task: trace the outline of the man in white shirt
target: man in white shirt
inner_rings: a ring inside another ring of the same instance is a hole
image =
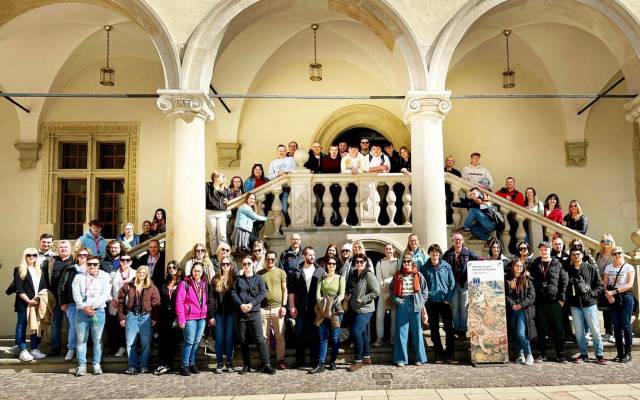
[[[380,143],[375,142],[372,146],[371,151],[368,155],[369,168],[369,172],[386,173],[390,171],[391,165],[389,157],[384,154],[381,147]]]
[[[360,153],[366,156],[367,155],[369,154],[370,150],[370,144],[369,139],[365,138],[362,138],[360,142]]]
[[[350,144],[349,147],[348,155],[342,158],[341,163],[341,173],[350,173],[354,175],[369,172],[369,164],[367,158],[359,152],[359,147],[355,144]]]
[[[480,160],[481,156],[479,152],[475,152],[470,155],[470,164],[464,167],[462,173],[462,178],[471,182],[472,184],[481,186],[486,189],[491,190],[493,183],[493,179],[491,174],[487,168],[480,164]]]
[[[269,165],[268,172],[266,176],[270,181],[278,177],[291,172],[295,169],[295,163],[293,157],[287,156],[287,149],[285,145],[281,144],[277,146],[277,158],[272,161]],[[282,212],[287,222],[288,220],[288,199],[290,191],[289,187],[283,187],[283,190],[280,196],[282,207]]]

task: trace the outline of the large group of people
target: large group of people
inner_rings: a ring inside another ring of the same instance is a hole
[[[215,337],[216,374],[234,371],[245,374],[251,371],[251,343],[255,344],[260,360],[259,371],[270,374],[289,368],[284,357],[287,346],[296,350],[292,368],[310,367],[307,372],[315,374],[335,369],[342,332],[348,329],[354,355],[347,371],[356,371],[372,364],[372,348],[381,345],[385,335],[385,313],[391,311],[390,339],[393,346],[393,363],[400,368],[411,363],[419,366],[429,361],[456,363],[455,349],[466,336],[468,307],[467,262],[488,259],[502,261],[505,272],[504,294],[510,333],[518,355],[515,361],[527,365],[547,360],[547,342],[553,339],[557,362],[568,362],[563,349],[566,337],[574,336],[580,351],[573,361],[579,364],[588,360],[589,335],[597,364],[605,364],[602,342],[612,336],[617,348],[616,362],[631,361],[634,267],[625,262],[622,249],[616,246],[611,235],[605,235],[595,259],[587,253],[579,240],[571,241],[566,252],[561,238],[538,244],[539,257],[533,258],[527,242],[517,244],[521,256],[510,259],[502,255],[502,243],[494,238],[487,256],[478,255],[465,246],[463,233],[456,231],[452,237],[452,246],[445,251],[438,244],[422,247],[416,234],[410,234],[401,255],[390,243],[384,246],[384,258],[374,263],[359,240],[340,247],[331,242],[324,256],[316,259],[316,248],[303,245],[299,233],[290,235],[290,246],[279,254],[268,249],[263,241],[255,241],[251,255],[241,256],[237,266],[227,243],[221,243],[211,257],[205,245],[197,242],[185,264],[170,260],[166,265],[157,240],[150,240],[145,257],[132,257],[120,240],[108,243],[101,258],[101,243],[72,252],[70,241],[60,240],[54,253],[52,235],[42,235],[39,248],[26,248],[7,293],[15,295],[16,326],[15,351],[23,362],[46,357],[40,349],[42,333],[48,330],[47,321],[52,320],[49,356],[61,355],[63,320],[67,323],[66,360],[77,359],[76,377],[88,374],[87,346],[90,337],[93,349],[91,373],[101,374],[103,335],[108,339],[111,354],[128,357],[127,375],[153,372],[158,375],[174,370],[185,376],[200,373],[196,363],[200,343],[208,336]],[[428,361],[423,329],[428,324],[436,356]],[[150,354],[154,341],[159,347],[159,364],[152,369]],[[233,356],[237,344],[241,345],[242,367],[234,369]],[[375,314],[376,340],[372,345],[370,325]],[[89,234],[99,233],[100,221],[92,221]],[[172,363],[181,346],[181,363],[177,369]],[[599,309],[604,312],[604,339],[600,328]],[[440,337],[441,322],[445,332],[445,346]]]

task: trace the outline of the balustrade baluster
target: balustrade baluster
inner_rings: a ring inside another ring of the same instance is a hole
[[[377,226],[381,226],[378,220],[381,212],[380,204],[381,200],[381,198],[380,194],[378,190],[378,182],[374,182],[374,184],[369,186],[373,188],[373,193],[371,194],[373,201],[373,224]]]
[[[389,226],[396,226],[395,219],[396,214],[397,210],[396,204],[396,196],[393,189],[394,182],[390,181],[386,183],[388,190],[386,198],[387,204],[386,210],[389,218]]]
[[[508,249],[510,241],[510,226],[508,218],[510,211],[502,207],[501,212],[504,218],[505,223],[505,227],[502,233],[502,241],[503,247],[504,249]]]
[[[405,220],[404,225],[411,225],[411,214],[412,206],[411,201],[412,199],[410,191],[410,182],[406,182],[404,185],[404,192],[402,197],[403,205],[402,209]]]
[[[263,207],[262,207],[265,201],[266,197],[265,193],[260,193],[256,195],[256,201],[255,206],[256,212],[258,215],[265,216],[264,211]],[[261,228],[257,231],[258,237],[262,237],[266,224],[267,223],[263,224],[262,224]]]
[[[461,209],[458,207],[452,207],[453,212],[452,217],[453,222],[453,226],[457,229],[461,227],[462,220],[462,216]],[[454,195],[453,196],[453,200],[456,201],[456,197],[457,199],[460,191],[461,191],[461,187],[458,185],[454,183],[451,184],[451,189]]]
[[[363,198],[362,191],[362,186],[360,182],[355,182],[356,190],[355,199],[356,205],[355,210],[357,218],[357,225],[361,225],[362,223],[362,208],[361,210]]]
[[[274,201],[271,208],[271,212],[273,216],[273,224],[274,228],[273,237],[281,237],[283,236],[280,231],[282,225],[283,219],[282,206],[280,198],[280,194],[281,194],[283,190],[282,186],[276,186],[273,190]]]
[[[526,234],[526,230],[524,225],[524,221],[527,219],[523,216],[515,213],[514,217],[516,221],[517,225],[516,232],[516,238],[517,242],[520,242],[525,240]],[[529,224],[531,225],[531,221]]]
[[[340,205],[339,210],[341,221],[341,226],[348,226],[347,218],[349,211],[349,205],[348,207],[349,198],[347,193],[347,189],[348,183],[344,182],[340,182],[341,190],[339,200]]]
[[[324,193],[322,197],[322,202],[323,204],[322,208],[324,219],[324,226],[328,227],[331,226],[331,216],[333,211],[332,204],[333,201],[330,190],[332,183],[323,183],[324,189]]]

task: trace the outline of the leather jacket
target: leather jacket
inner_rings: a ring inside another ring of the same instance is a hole
[[[225,211],[227,207],[224,200],[229,198],[229,189],[225,188],[222,190],[216,190],[211,182],[206,182],[206,210]]]

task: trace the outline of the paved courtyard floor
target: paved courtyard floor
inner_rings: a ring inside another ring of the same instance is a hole
[[[380,399],[479,400],[544,399],[560,400],[585,399],[640,400],[640,361],[626,364],[609,363],[605,366],[589,363],[580,365],[547,362],[529,367],[518,365],[475,367],[468,365],[433,365],[399,368],[391,366],[374,365],[354,373],[341,369],[311,376],[302,370],[279,371],[274,377],[254,372],[241,377],[235,372],[216,375],[208,371],[187,378],[173,373],[162,376],[144,375],[131,376],[115,373],[77,378],[69,374],[0,371],[0,399],[126,399],[191,398],[283,400],[296,399],[361,399],[376,400]]]

